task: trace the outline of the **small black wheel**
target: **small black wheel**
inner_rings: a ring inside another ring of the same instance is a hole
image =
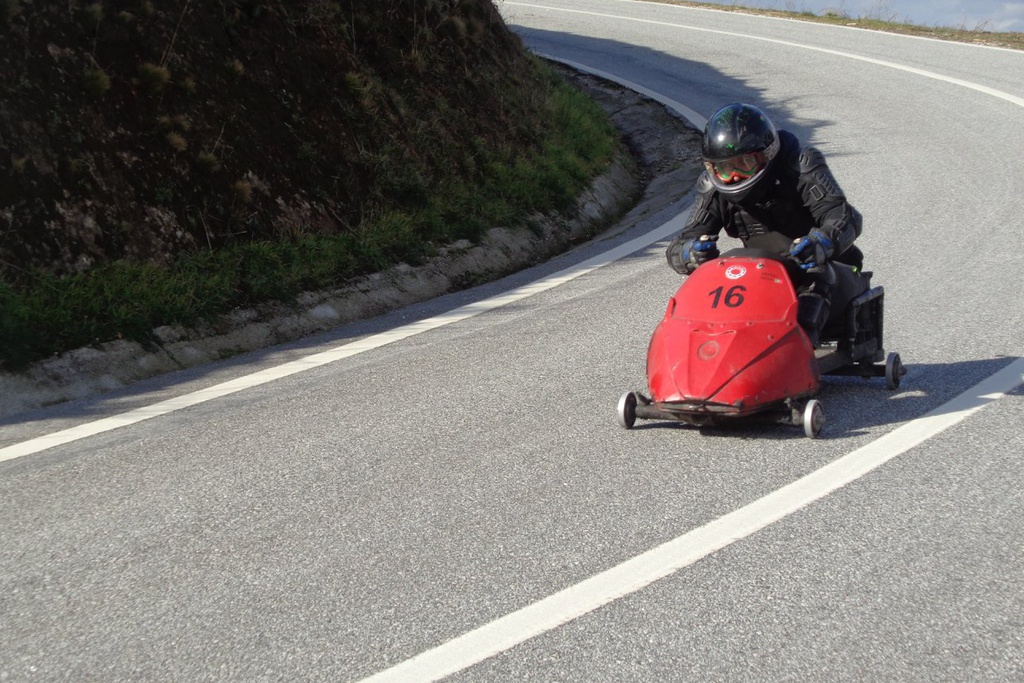
[[[806,405],[803,414],[803,427],[805,435],[809,438],[818,438],[826,421],[825,414],[820,402],[812,398]]]
[[[885,373],[887,388],[891,390],[895,390],[900,386],[901,378],[906,372],[902,364],[899,353],[892,352],[887,355]]]
[[[629,391],[624,393],[620,398],[618,404],[618,419],[620,426],[626,429],[632,429],[635,423],[636,419],[637,395],[633,392]]]

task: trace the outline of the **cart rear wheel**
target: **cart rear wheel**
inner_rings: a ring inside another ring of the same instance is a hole
[[[902,375],[906,372],[902,364],[900,354],[893,352],[888,354],[886,362],[885,375],[888,389],[893,390],[897,389],[900,385]]]
[[[819,436],[826,421],[824,411],[819,401],[812,399],[806,404],[803,415],[803,428],[806,436],[813,439]]]
[[[637,397],[635,393],[630,391],[623,394],[620,398],[618,404],[618,420],[620,425],[626,429],[630,429],[635,425],[636,417]]]

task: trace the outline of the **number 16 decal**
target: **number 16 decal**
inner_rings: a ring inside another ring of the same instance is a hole
[[[744,298],[743,293],[747,289],[741,285],[735,285],[726,291],[724,286],[712,290],[708,295],[713,297],[712,308],[718,308],[721,303],[730,308],[736,308],[740,306],[744,303]]]

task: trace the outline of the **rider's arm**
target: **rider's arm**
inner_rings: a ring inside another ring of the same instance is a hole
[[[680,234],[673,239],[666,250],[666,257],[670,266],[680,274],[687,274],[693,270],[693,264],[688,254],[688,247],[704,235],[717,236],[724,226],[718,203],[714,198],[715,190],[705,171],[697,181],[697,194],[686,222]]]
[[[800,173],[798,186],[804,203],[813,215],[820,230],[834,245],[833,256],[838,256],[847,250],[861,233],[862,227],[862,216],[847,200],[828,166],[822,153],[814,147],[807,147],[802,150],[799,160]]]

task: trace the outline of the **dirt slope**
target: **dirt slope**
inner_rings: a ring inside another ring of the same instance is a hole
[[[273,2],[260,0],[162,1],[0,0],[0,274],[13,282],[34,266],[58,272],[78,272],[114,258],[164,263],[183,250],[209,248],[240,241],[352,230],[364,218],[396,207],[420,205],[438,180],[453,173],[470,177],[480,148],[534,144],[536,119],[531,100],[520,96],[535,86],[536,70],[489,0],[306,0]]]

